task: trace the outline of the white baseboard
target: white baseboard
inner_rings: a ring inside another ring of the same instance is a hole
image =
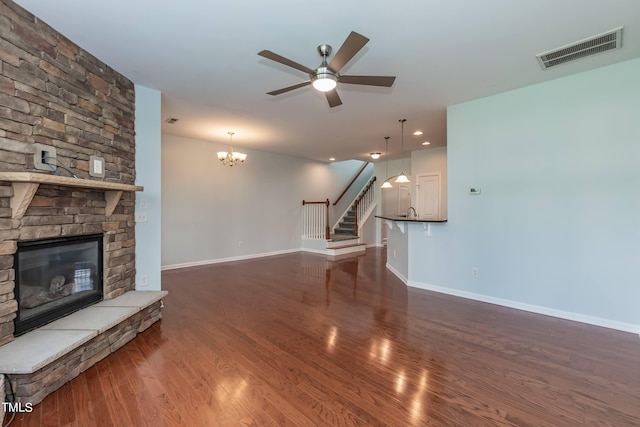
[[[301,248],[297,251],[304,252],[318,254],[327,255],[326,250],[322,249],[303,248]]]
[[[350,254],[361,253],[365,253],[366,249],[366,245],[354,245],[356,246],[351,246],[339,248],[330,248],[326,249],[325,254],[332,256],[338,256]]]
[[[640,325],[636,325],[597,317],[539,306],[475,293],[443,287],[412,281],[407,281],[407,286],[455,296],[488,303],[554,317],[617,330],[639,334],[640,338]],[[387,268],[395,274],[399,275],[392,269],[387,264]]]
[[[223,258],[176,264],[161,266],[161,271],[176,269],[216,264],[228,262],[245,260],[292,253],[299,252],[303,249],[296,248],[294,249],[290,249],[256,254],[252,254],[240,256]]]
[[[229,262],[260,258],[291,253],[304,252],[325,255],[336,255],[331,253],[330,253],[325,249],[322,250],[309,248],[296,248],[286,250],[269,252],[265,253],[252,254],[240,256],[198,261],[185,263],[165,265],[161,267],[161,271],[185,268],[209,265]]]
[[[386,264],[386,268],[390,271],[397,277],[406,285],[408,284],[408,279],[398,271],[394,268],[388,263]]]

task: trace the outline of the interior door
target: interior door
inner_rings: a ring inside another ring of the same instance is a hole
[[[440,175],[439,173],[431,173],[427,174],[418,174],[417,179],[416,190],[417,212],[420,219],[424,219],[437,220],[441,219],[441,198]]]
[[[409,184],[398,184],[398,210],[397,215],[403,215],[407,213],[407,211],[411,205],[411,188]]]

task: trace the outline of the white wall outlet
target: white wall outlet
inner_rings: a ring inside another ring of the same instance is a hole
[[[148,280],[148,276],[146,275],[140,275],[139,274],[137,283],[139,287],[146,287],[149,285]]]
[[[147,222],[148,219],[146,211],[136,211],[135,214],[135,221],[139,223],[146,222]]]
[[[243,241],[239,241],[238,243],[238,247],[241,248],[243,247]]]
[[[105,162],[104,158],[95,156],[90,156],[89,165],[89,176],[104,178],[105,176]]]
[[[476,277],[475,278],[479,277],[479,269],[477,267],[473,267],[471,273],[472,277]]]
[[[56,148],[52,146],[37,143],[35,144],[34,161],[34,167],[39,170],[45,170],[51,172],[57,168],[57,161]]]

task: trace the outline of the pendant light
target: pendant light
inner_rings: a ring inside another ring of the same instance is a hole
[[[386,158],[385,163],[385,176],[389,177],[388,176],[388,141],[390,137],[386,136],[385,138],[384,136],[386,148],[385,157]],[[388,178],[387,178],[381,187],[383,189],[393,188],[393,187]]]
[[[400,119],[399,121],[401,124],[401,145],[402,155],[404,155],[404,147],[403,142],[404,138],[403,134],[404,124],[406,121],[406,119]],[[397,183],[409,183],[410,181],[403,171],[402,172],[395,181]],[[402,160],[403,166],[404,164],[404,157]]]

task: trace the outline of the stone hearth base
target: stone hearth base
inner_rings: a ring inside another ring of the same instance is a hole
[[[167,294],[166,290],[157,292],[128,292],[121,296],[92,306],[17,338],[12,342],[0,347],[0,373],[6,373],[9,377],[18,402],[38,404],[48,395],[130,341],[162,317],[161,312],[162,298]]]

